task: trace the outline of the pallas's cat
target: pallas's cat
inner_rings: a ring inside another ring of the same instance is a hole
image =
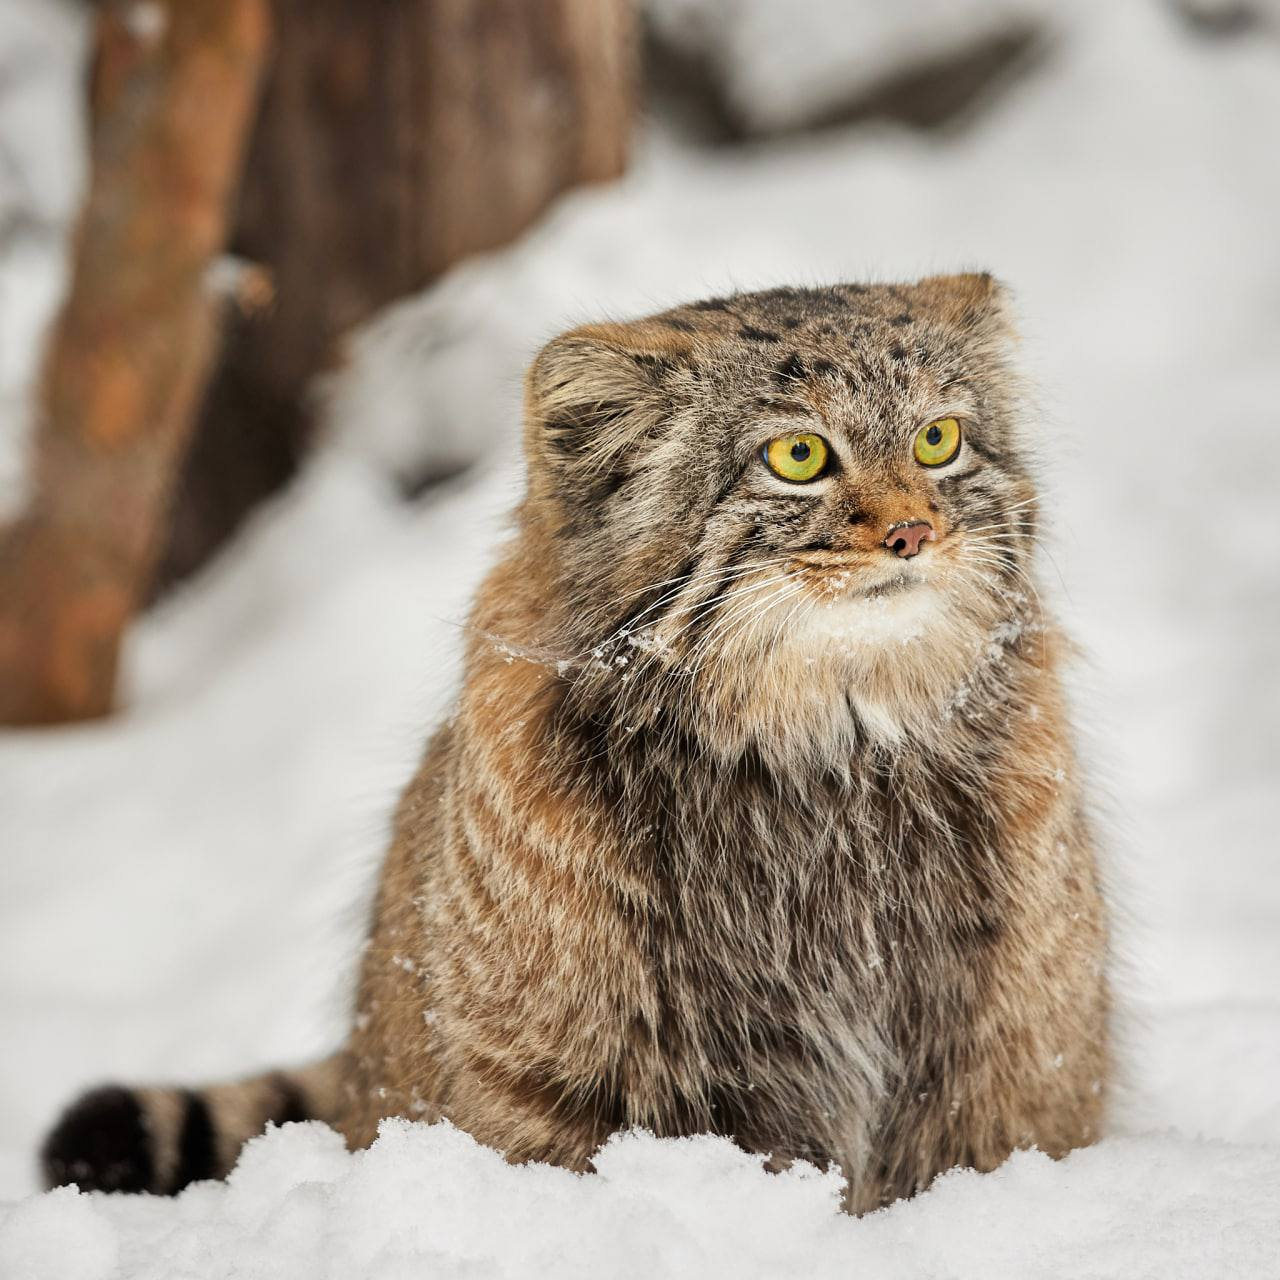
[[[167,1191],[229,1170],[242,1143],[271,1121],[320,1116],[358,1145],[372,1141],[381,1116],[446,1117],[514,1160],[547,1160],[582,1170],[610,1132],[637,1125],[664,1136],[716,1131],[781,1165],[794,1158],[841,1165],[855,1211],[916,1191],[957,1163],[988,1170],[1025,1145],[1058,1155],[1098,1135],[1109,1075],[1106,915],[1059,673],[1068,646],[1036,593],[1037,464],[1054,446],[1022,402],[1005,293],[988,275],[956,275],[911,284],[772,290],[694,303],[637,322],[588,325],[553,340],[533,361],[526,388],[527,487],[511,538],[476,598],[457,708],[433,737],[395,815],[348,1043],[324,1064],[200,1090],[103,1088],[65,1114],[44,1148],[47,1177],[91,1187]]]

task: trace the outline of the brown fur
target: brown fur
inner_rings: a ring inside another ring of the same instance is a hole
[[[1066,646],[1033,590],[1036,502],[1004,296],[986,275],[895,286],[773,291],[698,304],[633,324],[594,325],[558,339],[534,362],[526,399],[528,490],[512,540],[475,601],[461,698],[401,801],[381,882],[350,1043],[311,1085],[309,1107],[363,1146],[386,1115],[449,1119],[509,1155],[583,1168],[610,1132],[635,1124],[665,1135],[717,1131],[773,1158],[839,1162],[858,1212],[920,1189],[956,1163],[990,1170],[1020,1146],[1061,1154],[1098,1136],[1109,1075],[1105,913],[1059,674]],[[757,460],[771,421],[774,435],[814,425],[839,448],[839,468],[813,488],[778,486]],[[943,412],[964,418],[967,450],[946,476],[913,463],[910,433]],[[905,568],[883,546],[891,524],[930,520],[938,539]],[[222,1100],[219,1170],[262,1116],[231,1117]]]

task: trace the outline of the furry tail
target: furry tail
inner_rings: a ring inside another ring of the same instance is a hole
[[[41,1160],[46,1186],[76,1184],[83,1190],[143,1192],[174,1194],[198,1180],[225,1177],[234,1165],[243,1144],[263,1131],[268,1122],[279,1124],[307,1119],[334,1119],[340,1095],[341,1053],[301,1070],[273,1072],[236,1083],[218,1085],[198,1090],[105,1086],[84,1094],[63,1113],[42,1147]]]

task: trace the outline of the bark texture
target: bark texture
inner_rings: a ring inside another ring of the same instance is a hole
[[[557,195],[578,184],[613,178],[624,170],[635,105],[637,44],[631,0],[274,0],[277,50],[252,143],[233,240],[234,253],[266,267],[274,281],[276,304],[258,315],[235,317],[184,474],[181,500],[162,578],[171,581],[198,566],[255,502],[288,478],[310,436],[305,389],[312,376],[334,361],[339,337],[386,303],[419,289],[457,260],[508,242],[535,221]]]
[[[266,0],[153,0],[101,5],[98,17],[91,186],[75,246],[70,292],[50,340],[35,434],[30,500],[24,516],[0,534],[0,723],[32,724],[91,718],[111,710],[122,633],[145,591],[166,526],[174,480],[206,382],[213,352],[215,302],[207,281],[210,264],[223,248],[271,32]]]

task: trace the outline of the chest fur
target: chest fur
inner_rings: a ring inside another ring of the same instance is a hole
[[[619,794],[617,812],[649,815],[628,832],[630,855],[651,893],[634,926],[650,983],[620,1071],[630,1122],[669,1131],[721,1130],[774,1150],[785,1133],[790,1154],[817,1156],[839,1149],[846,1157],[865,1144],[867,1127],[920,1054],[922,1029],[946,1026],[948,1035],[960,1035],[1016,906],[1015,877],[992,795],[960,778],[883,758],[863,761],[849,774],[790,784],[746,762],[731,771],[676,770]]]

